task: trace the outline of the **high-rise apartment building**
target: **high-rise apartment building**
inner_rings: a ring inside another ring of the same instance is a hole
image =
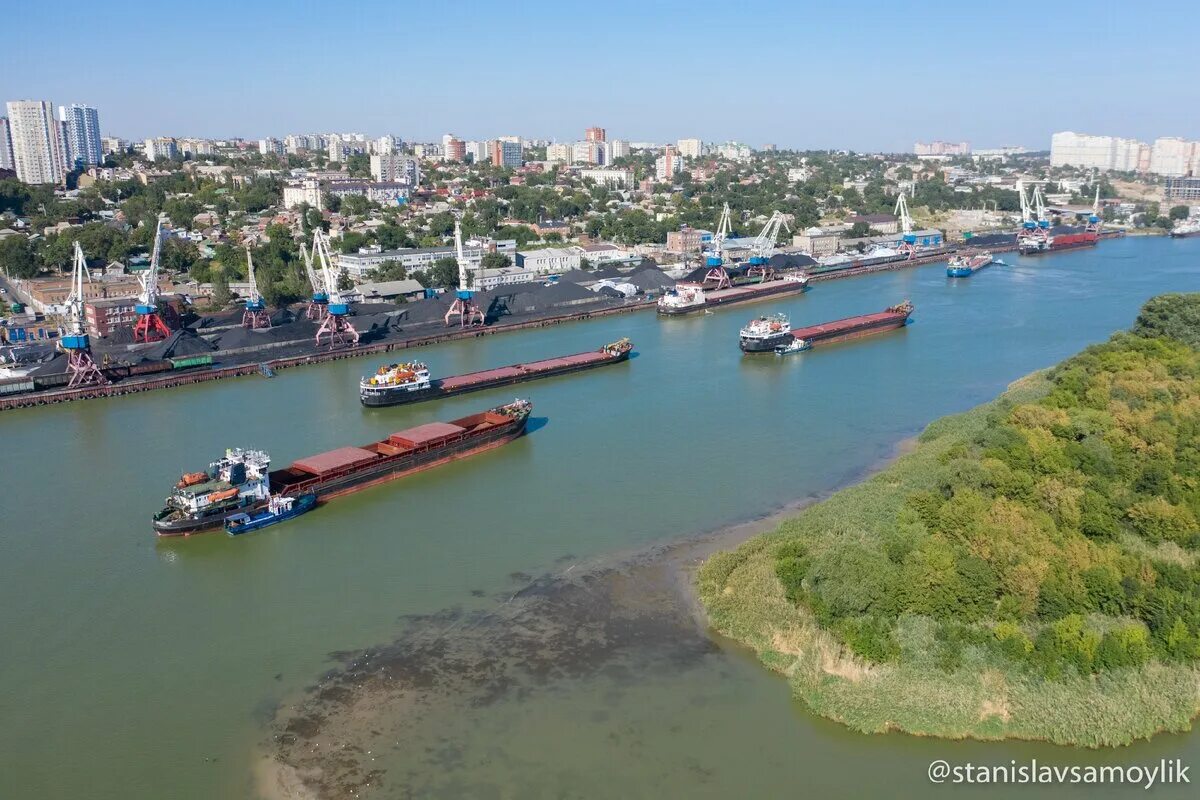
[[[606,132],[604,128],[596,127],[591,127],[586,129],[585,134],[585,140],[591,142],[602,142],[606,141]]]
[[[676,145],[679,155],[685,158],[700,158],[703,154],[703,145],[701,140],[697,138],[687,138],[678,140]]]
[[[656,176],[658,180],[670,180],[676,175],[682,171],[683,161],[675,147],[671,145],[666,145],[664,149],[663,155],[656,159]]]
[[[613,160],[630,156],[632,151],[629,141],[616,139],[605,143],[607,151],[606,156],[606,163],[611,164]]]
[[[163,160],[168,161],[173,159],[179,155],[179,150],[177,141],[171,137],[160,137],[156,138],[149,138],[144,141],[146,159],[152,162]]]
[[[546,146],[546,161],[551,162],[566,163],[570,163],[572,159],[572,145],[565,143],[553,143]]]
[[[282,141],[270,137],[259,140],[259,153],[264,156],[273,155],[281,156],[285,154],[285,147]]]
[[[0,169],[13,170],[14,168],[12,145],[9,124],[7,117],[0,117]]]
[[[442,138],[442,144],[443,160],[449,162],[461,162],[465,161],[466,155],[466,149],[465,142],[459,139],[452,134],[445,134]]]
[[[918,142],[914,143],[914,154],[919,156],[970,155],[970,142],[946,142],[938,140],[930,143]]]
[[[474,164],[482,164],[490,159],[490,150],[486,141],[469,141],[464,144],[464,157],[469,156]]]
[[[54,117],[52,104],[47,101],[8,101],[7,107],[14,166],[19,180],[31,184],[55,184],[65,182],[66,162],[62,139],[62,126]]]
[[[572,146],[571,162],[577,164],[602,164],[604,160],[604,156],[605,150],[603,142],[591,140],[576,141]]]
[[[420,169],[418,159],[401,153],[394,152],[389,154],[377,154],[370,157],[371,172],[374,181],[404,183],[411,187],[419,186],[420,179]]]
[[[1065,131],[1053,134],[1051,142],[1051,167],[1072,166],[1088,169],[1147,172],[1167,176],[1180,176],[1200,172],[1200,142],[1186,140],[1176,137],[1160,137],[1152,145],[1133,139],[1108,136],[1098,136]]]
[[[102,163],[102,153],[100,129],[97,109],[88,105],[73,104],[59,107],[59,115],[64,131],[66,151],[69,155],[70,166],[94,166]]]
[[[1187,140],[1177,137],[1160,137],[1153,143],[1151,158],[1150,171],[1155,174],[1174,177],[1197,174],[1200,170],[1200,142]]]
[[[508,167],[520,167],[522,163],[522,156],[523,152],[521,143],[502,139],[490,142],[490,154],[493,166]]]

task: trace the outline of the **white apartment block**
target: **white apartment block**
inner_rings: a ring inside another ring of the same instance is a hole
[[[59,106],[59,113],[65,136],[64,144],[72,167],[76,165],[85,167],[99,165],[102,159],[100,128],[97,109],[86,105],[73,104],[69,106]]]
[[[626,140],[614,139],[606,141],[607,157],[605,163],[611,163],[616,159],[630,156],[632,152],[631,144]]]
[[[591,180],[597,184],[612,188],[628,188],[633,185],[634,177],[632,171],[619,169],[584,169],[580,171],[580,178]]]
[[[1200,173],[1200,142],[1183,140],[1177,137],[1162,137],[1155,140],[1151,154],[1150,171],[1155,174],[1172,177],[1178,177]]]
[[[920,156],[969,155],[971,151],[969,142],[946,142],[938,140],[930,143],[918,142],[914,143],[914,154]]]
[[[581,163],[586,164],[598,164],[603,163],[604,150],[605,150],[603,143],[598,141],[582,140],[574,143],[571,147],[571,162],[577,164]]]
[[[6,169],[10,170],[14,169],[13,152],[8,119],[5,117],[0,117],[0,169]]]
[[[1067,131],[1053,134],[1051,144],[1051,166],[1069,166],[1105,170],[1150,172],[1159,175],[1174,177],[1200,172],[1200,142],[1174,137],[1160,137],[1151,145],[1133,139],[1082,134]]]
[[[570,163],[572,159],[572,145],[565,143],[555,143],[547,146],[546,151],[546,161],[551,162],[566,163]]]
[[[283,143],[277,139],[268,137],[259,140],[259,150],[260,154],[265,156],[270,155],[277,155],[282,156],[285,152],[285,147]]]
[[[373,179],[379,182],[390,182],[405,183],[412,188],[420,184],[420,167],[417,159],[403,154],[393,152],[389,154],[379,154],[370,156],[370,166]]]
[[[748,161],[752,155],[752,151],[749,146],[735,141],[731,141],[718,146],[717,150],[720,156],[735,161]]]
[[[486,141],[467,141],[464,146],[464,157],[469,158],[475,164],[481,164],[490,159],[490,152]]]
[[[286,183],[283,189],[283,207],[290,209],[295,208],[304,204],[319,210],[323,208],[319,182],[311,177],[300,181]]]
[[[685,158],[700,158],[703,154],[703,144],[701,140],[697,138],[688,138],[684,139],[679,139],[676,146],[679,154]]]
[[[178,144],[174,138],[166,137],[161,137],[157,138],[149,138],[145,140],[145,156],[149,161],[154,162],[160,160],[171,160],[179,154]]]
[[[668,145],[664,149],[664,154],[656,159],[655,165],[656,173],[656,178],[660,181],[666,181],[671,179],[682,171],[683,165],[683,160],[675,150],[673,146]]]
[[[62,138],[62,126],[54,117],[52,104],[47,101],[8,101],[7,108],[14,166],[20,181],[31,184],[56,184],[64,182],[66,170],[66,160]]]

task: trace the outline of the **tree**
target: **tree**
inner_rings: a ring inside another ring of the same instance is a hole
[[[499,269],[506,268],[512,265],[512,261],[507,255],[500,253],[487,253],[482,256],[481,263],[482,268],[487,269]]]
[[[339,291],[347,291],[353,288],[354,284],[348,272],[345,268],[342,268],[337,276],[336,287]]]
[[[844,238],[862,238],[870,235],[871,231],[869,224],[862,221],[852,223],[852,227],[843,234]]]
[[[436,260],[427,273],[422,273],[426,286],[450,288],[456,288],[458,284],[458,263],[455,257],[444,257]]]
[[[1190,213],[1189,207],[1185,205],[1175,205],[1169,211],[1168,216],[1170,220],[1183,220],[1188,218]]]
[[[348,231],[342,234],[339,244],[339,249],[342,254],[353,254],[368,243],[368,237],[364,234],[352,231]]]
[[[399,280],[403,280],[407,278],[408,274],[406,269],[400,261],[392,260],[388,260],[383,262],[369,273],[370,280],[377,282]]]
[[[230,304],[232,297],[228,281],[223,271],[215,274],[213,278],[213,288],[210,300],[211,306],[216,309],[222,309]]]
[[[0,270],[9,276],[16,278],[31,278],[37,274],[38,270],[34,257],[33,251],[28,238],[19,234],[0,239]]]

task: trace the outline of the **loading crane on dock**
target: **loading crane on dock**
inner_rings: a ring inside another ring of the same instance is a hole
[[[762,230],[754,240],[751,246],[751,255],[748,261],[747,276],[758,274],[765,280],[771,272],[769,265],[770,258],[774,252],[781,227],[791,232],[781,211],[775,210]]]
[[[704,279],[705,284],[711,280],[716,281],[715,289],[731,288],[732,284],[730,277],[724,266],[723,244],[731,232],[731,210],[729,204],[725,202],[713,243],[713,248],[705,258],[705,265],[708,269]]]
[[[455,222],[454,233],[458,271],[458,286],[455,299],[445,314],[444,321],[446,325],[451,325],[451,318],[457,316],[461,327],[466,327],[485,324],[485,313],[473,302],[474,287],[467,272],[462,242],[461,222],[456,218]]]
[[[242,326],[250,329],[267,328],[271,327],[270,317],[266,310],[266,304],[258,290],[251,251],[247,246],[246,251],[248,271],[249,289],[249,295],[246,301],[242,322]]]
[[[172,334],[159,312],[159,302],[158,275],[163,233],[162,228],[163,220],[160,216],[157,223],[150,266],[139,278],[141,290],[135,309],[138,318],[134,327],[134,341],[141,343],[157,341],[168,337]]]
[[[348,320],[349,304],[342,296],[332,270],[328,239],[322,230],[318,229],[314,234],[313,250],[314,256],[320,265],[320,274],[322,286],[327,291],[327,301],[326,314],[315,337],[315,343],[320,347],[322,335],[328,335],[328,343],[331,349],[348,345],[356,345],[361,337]]]
[[[312,294],[306,310],[305,316],[309,320],[320,322],[326,317],[329,300],[329,294],[322,278],[316,271],[314,267],[314,262],[316,255],[318,237],[321,232],[319,228],[314,234],[311,250],[301,248],[308,280],[312,289]]]
[[[84,308],[83,282],[85,275],[90,281],[90,275],[81,245],[77,240],[74,244],[74,261],[70,293],[64,303],[66,310],[66,329],[58,344],[68,355],[69,388],[103,384],[108,382],[91,355],[89,336],[86,331]]]
[[[910,260],[916,257],[916,237],[913,231],[913,220],[909,211],[905,191],[901,189],[895,206],[894,213],[899,219],[902,235],[902,239],[899,249],[901,253],[905,254],[906,259]]]
[[[1098,232],[1101,226],[1102,220],[1100,202],[1100,187],[1098,177],[1097,179],[1096,191],[1091,214],[1089,215],[1085,229],[1092,232]]]

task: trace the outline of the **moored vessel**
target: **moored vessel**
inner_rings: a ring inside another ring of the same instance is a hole
[[[745,284],[722,289],[706,289],[702,283],[682,282],[664,293],[657,303],[657,310],[660,315],[675,316],[698,312],[709,308],[777,296],[783,294],[803,292],[807,289],[809,280],[806,274],[797,272],[751,284]]]
[[[163,507],[153,518],[153,525],[157,533],[162,536],[185,535],[209,528],[221,526],[226,518],[235,514],[264,507],[270,496],[268,472],[271,460],[267,452],[256,450],[229,449],[222,458],[211,463],[207,471],[186,473],[180,479]]]
[[[764,352],[772,350],[781,345],[788,345],[792,340],[789,316],[781,313],[757,317],[739,331],[739,345],[743,352]]]
[[[805,340],[809,345],[824,344],[847,340],[895,329],[902,328],[907,325],[915,307],[907,300],[880,312],[846,318],[826,323],[791,330],[792,338]]]
[[[243,512],[235,514],[225,519],[224,528],[231,537],[255,531],[297,517],[316,507],[317,495],[310,493],[297,497],[287,496],[271,497],[268,501],[266,507],[249,513]]]
[[[1185,238],[1200,235],[1200,218],[1193,220],[1183,220],[1177,223],[1169,232],[1169,236],[1173,238]]]
[[[990,252],[985,251],[971,256],[954,256],[947,262],[947,277],[967,277],[995,262]]]
[[[1018,236],[1018,252],[1023,255],[1030,255],[1096,245],[1100,237],[1099,231],[1089,227],[1059,225],[1046,228],[1037,228]]]
[[[595,350],[533,362],[518,364],[438,379],[431,379],[427,364],[416,362],[390,365],[379,369],[375,375],[360,381],[360,402],[366,407],[382,407],[416,402],[577,372],[608,364],[615,364],[629,359],[633,346],[629,339],[623,338]]]
[[[299,496],[311,494],[320,502],[498,447],[523,435],[533,404],[519,398],[513,402],[448,422],[431,422],[394,433],[385,439],[360,446],[348,446],[297,460],[285,468],[265,472],[265,465],[253,482],[253,491],[241,491],[248,481],[206,479],[184,487],[178,486],[163,509],[154,516],[154,528],[159,535],[184,535],[222,526],[227,518],[264,507],[270,496]],[[256,463],[269,465],[269,457],[259,451],[230,451],[220,463],[230,460],[230,454],[256,454]]]

